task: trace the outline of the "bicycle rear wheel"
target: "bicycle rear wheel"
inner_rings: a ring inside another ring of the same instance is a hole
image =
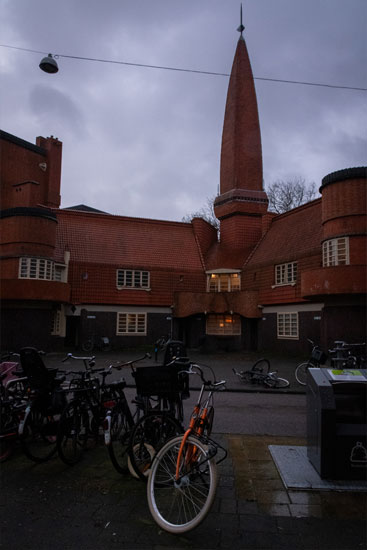
[[[295,377],[298,383],[301,385],[305,386],[307,382],[307,372],[309,368],[309,362],[305,362],[298,365],[295,371]]]
[[[270,364],[269,360],[265,358],[262,358],[257,361],[254,364],[251,369],[251,371],[265,374],[269,373],[270,369]]]
[[[35,408],[31,408],[26,418],[20,438],[22,448],[27,457],[34,461],[39,463],[44,462],[51,458],[56,451],[56,442],[59,417],[51,414],[49,415]]]
[[[129,446],[129,456],[132,470],[140,478],[146,481],[153,458],[154,454],[160,449],[167,440],[183,432],[183,428],[175,418],[163,412],[158,412],[154,413],[149,413],[141,418],[135,425],[131,435]]]
[[[76,463],[80,460],[87,443],[89,434],[89,417],[87,409],[79,402],[75,402],[71,401],[67,406],[61,415],[57,439],[57,448],[60,459],[67,465],[72,465]]]
[[[158,453],[153,462],[148,480],[147,494],[149,509],[156,523],[163,529],[171,533],[177,534],[184,533],[196,527],[207,515],[214,500],[217,483],[217,467],[214,457],[211,458],[210,447],[194,436],[189,436],[184,446],[179,465],[179,477],[176,481],[176,468],[182,436],[178,436],[167,442]]]
[[[131,426],[130,426],[122,404],[119,403],[112,409],[110,425],[110,442],[107,446],[108,452],[112,463],[115,469],[120,473],[126,473],[128,464],[128,455],[129,445]]]

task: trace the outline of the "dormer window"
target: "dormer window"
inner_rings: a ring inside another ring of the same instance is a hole
[[[297,262],[291,262],[289,263],[279,264],[275,266],[275,286],[295,284],[297,279]]]
[[[145,289],[150,289],[150,275],[149,271],[133,270],[121,269],[117,269],[116,276],[116,284],[118,289],[124,288]]]
[[[241,290],[241,276],[239,272],[222,273],[214,272],[208,274],[207,279],[207,292],[232,292]]]

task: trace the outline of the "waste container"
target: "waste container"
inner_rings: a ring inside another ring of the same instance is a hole
[[[367,369],[362,369],[347,371],[335,370],[324,368],[312,368],[308,370],[307,393],[307,456],[321,478],[335,480],[367,480]]]

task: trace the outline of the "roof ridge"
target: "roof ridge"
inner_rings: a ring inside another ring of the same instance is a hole
[[[119,219],[123,221],[128,221],[145,222],[157,224],[171,225],[186,226],[190,227],[192,222],[185,222],[174,220],[164,220],[152,218],[148,218],[129,216],[123,216],[125,215],[107,213],[102,211],[92,211],[76,210],[65,208],[55,208],[53,209],[61,213],[69,215],[86,217],[84,216],[96,217],[100,218],[103,217],[113,219]]]
[[[321,201],[321,196],[317,198],[302,204],[292,209],[285,212],[280,213],[275,215],[272,221],[276,221],[280,218],[283,218],[293,214],[293,213],[297,211],[297,212],[303,209],[305,209],[315,205],[316,203]]]

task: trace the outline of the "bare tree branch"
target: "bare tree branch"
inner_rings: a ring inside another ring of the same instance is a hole
[[[308,202],[316,198],[317,193],[315,181],[307,184],[304,178],[299,176],[291,180],[278,180],[266,187],[266,190],[269,201],[269,210],[278,213],[282,213],[290,210]]]
[[[219,220],[215,217],[214,210],[214,202],[216,197],[214,196],[212,197],[207,197],[205,205],[199,210],[191,214],[187,215],[182,218],[182,221],[187,222],[191,222],[192,219],[196,217],[202,218],[212,225],[219,231]]]

